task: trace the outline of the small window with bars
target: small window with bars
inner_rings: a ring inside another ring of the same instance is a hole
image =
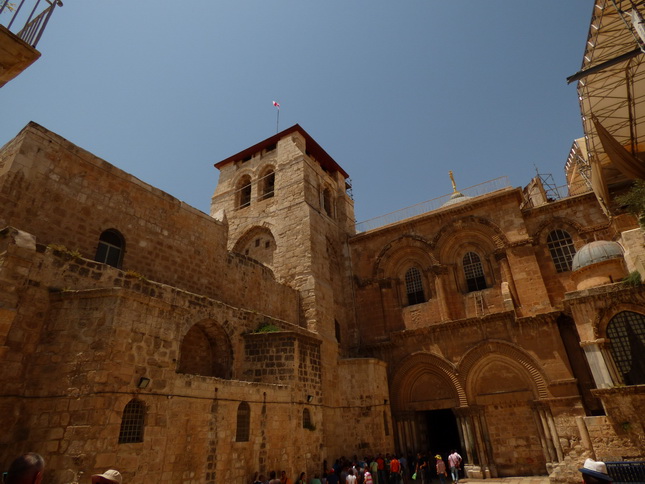
[[[311,429],[312,427],[311,415],[309,409],[304,407],[303,412],[303,420],[302,424],[303,428],[307,429]]]
[[[408,305],[413,305],[425,302],[425,297],[421,273],[416,267],[411,267],[406,271],[405,276],[406,296],[407,294]]]
[[[611,353],[615,363],[622,375],[626,385],[636,385],[645,384],[645,316],[641,314],[629,311],[623,311],[614,316],[609,323],[607,327],[607,335],[610,340],[610,345]]]
[[[475,252],[467,252],[463,258],[462,263],[467,286],[467,291],[472,292],[486,289],[487,286],[482,263],[480,257]]]
[[[576,251],[571,237],[569,233],[561,229],[557,229],[551,232],[550,232],[547,238],[547,245],[557,272],[563,272],[570,271],[572,267],[572,261]]]
[[[238,407],[237,416],[236,438],[236,442],[245,442],[249,441],[250,431],[250,405],[246,402],[241,402]]]
[[[143,442],[143,438],[145,418],[145,405],[141,400],[133,399],[126,405],[123,411],[118,443],[120,444],[131,443],[138,443]]]

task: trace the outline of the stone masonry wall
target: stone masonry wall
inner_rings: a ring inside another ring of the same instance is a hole
[[[100,234],[106,229],[117,229],[127,241],[122,269],[138,273],[147,279],[219,299],[233,305],[254,308],[282,319],[291,319],[298,306],[296,294],[275,281],[271,271],[252,261],[227,254],[227,227],[165,193],[146,184],[39,126],[31,122],[0,154],[0,228],[10,225],[36,235],[38,244],[55,244],[77,252],[86,259],[94,259]]]

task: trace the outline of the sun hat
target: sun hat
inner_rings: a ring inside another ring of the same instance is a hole
[[[607,473],[607,468],[605,463],[601,461],[595,461],[589,458],[585,460],[583,467],[579,469],[580,472],[608,482],[613,482],[613,480]]]
[[[92,475],[92,483],[95,484],[99,481],[101,477],[111,482],[118,484],[122,484],[122,477],[119,471],[112,469],[110,469],[101,474]]]

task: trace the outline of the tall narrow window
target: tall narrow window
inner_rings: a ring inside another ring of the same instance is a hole
[[[312,428],[311,416],[310,412],[308,408],[304,408],[303,411],[303,420],[302,424],[303,428],[308,429]]]
[[[561,272],[570,271],[572,266],[572,261],[576,251],[570,234],[563,230],[557,229],[551,232],[550,232],[547,238],[547,245],[549,250],[557,272]]]
[[[125,245],[124,237],[117,231],[113,229],[110,229],[103,232],[100,236],[95,259],[98,262],[104,263],[117,268],[121,267]]]
[[[387,414],[384,410],[383,414],[384,426],[384,432],[386,436],[389,436],[390,434],[389,425],[387,415]]]
[[[264,175],[261,180],[261,199],[265,199],[270,198],[274,196],[275,178],[275,172],[272,170],[268,170]]]
[[[610,340],[612,357],[623,377],[625,385],[634,385],[645,384],[645,317],[641,314],[629,311],[622,311],[612,318],[607,327],[607,335]]]
[[[475,252],[469,252],[465,254],[462,263],[467,286],[467,291],[470,292],[482,290],[487,287],[482,264],[480,257]]]
[[[325,212],[328,216],[332,217],[333,210],[332,208],[331,191],[328,187],[323,190],[323,207],[325,211]]]
[[[421,272],[415,267],[411,267],[405,274],[405,278],[406,292],[408,301],[408,305],[413,305],[425,302],[425,298],[422,281]]]
[[[240,179],[237,185],[237,208],[241,208],[248,207],[251,203],[251,180],[250,176],[246,175]]]
[[[120,444],[129,443],[136,443],[143,442],[143,437],[145,418],[145,405],[141,400],[133,399],[128,402],[123,411],[118,443]]]
[[[250,408],[247,402],[241,402],[238,407],[237,416],[236,439],[237,442],[245,442],[249,441],[250,429]]]

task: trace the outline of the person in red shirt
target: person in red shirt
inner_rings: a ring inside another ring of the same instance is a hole
[[[390,461],[390,480],[391,484],[399,484],[401,481],[401,465],[395,454]]]

